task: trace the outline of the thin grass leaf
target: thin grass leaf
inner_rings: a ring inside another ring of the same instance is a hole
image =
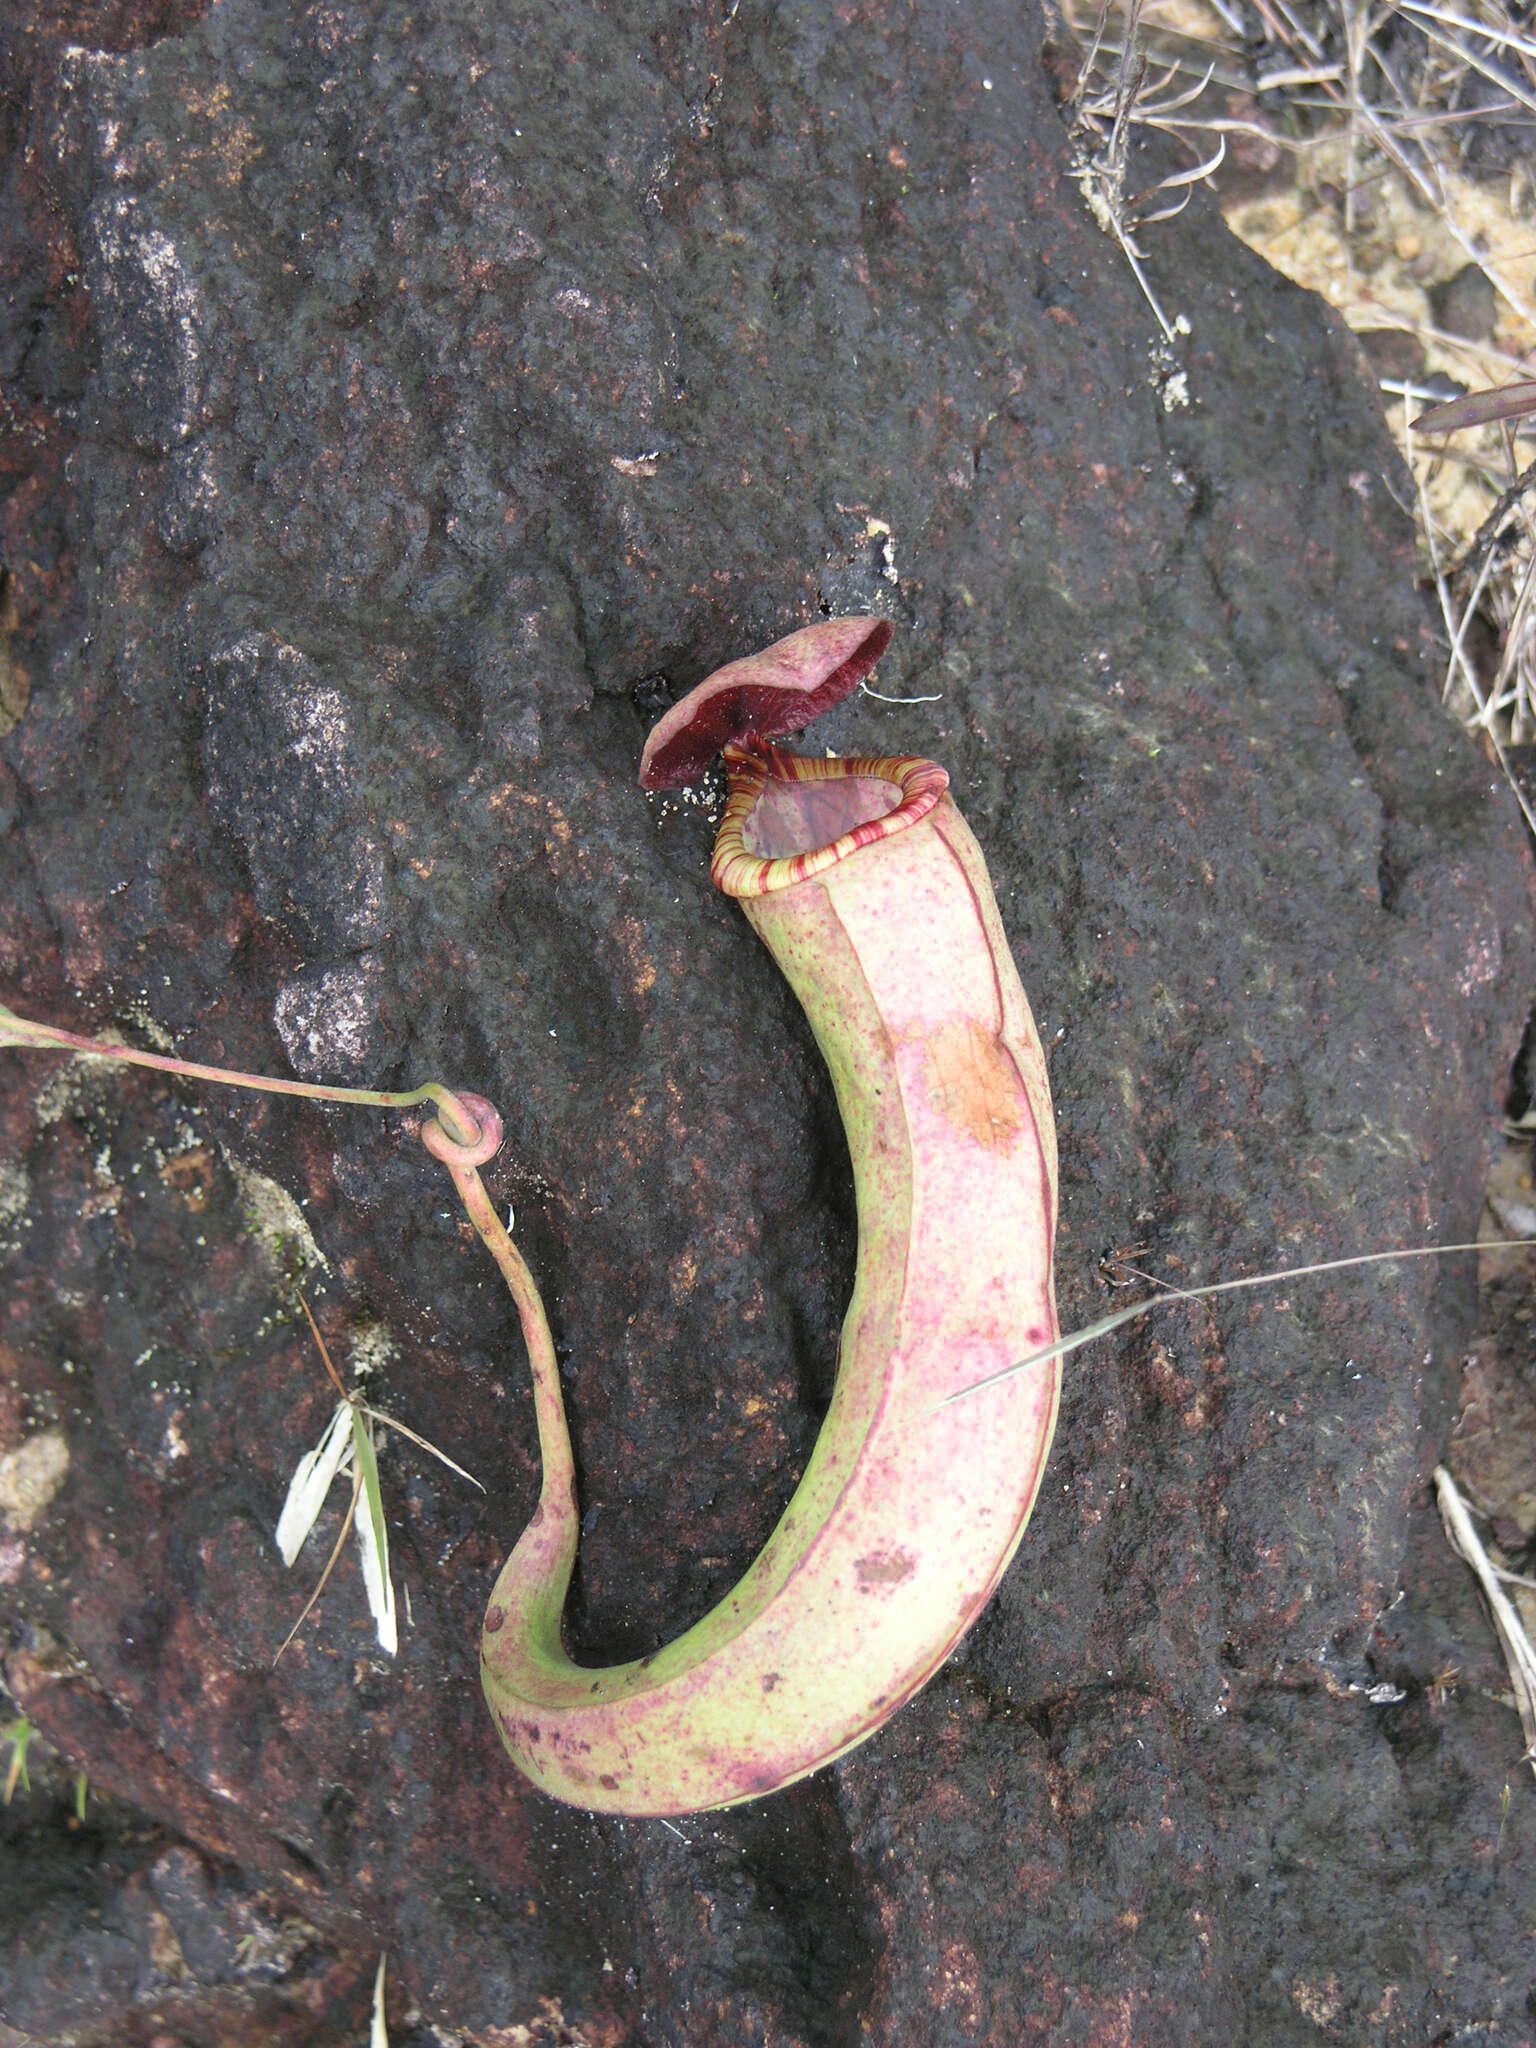
[[[1099,10],[1091,41],[1084,55],[1069,103],[1076,111],[1081,109],[1100,56],[1109,22],[1110,10],[1109,0],[1105,0]]]
[[[351,1409],[353,1449],[377,1546],[381,1553],[387,1553],[387,1537],[374,1447],[367,1421],[367,1411],[359,1405]]]
[[[370,1425],[365,1410],[352,1410],[352,1437],[355,1461],[361,1484],[366,1513],[356,1518],[365,1587],[380,1646],[391,1656],[398,1653],[398,1627],[394,1592],[389,1572],[388,1545],[381,1491]]]
[[[1519,417],[1536,411],[1536,380],[1529,380],[1462,397],[1430,409],[1410,423],[1414,432],[1453,432],[1507,418]]]
[[[23,1716],[10,1723],[0,1734],[0,1739],[10,1744],[11,1753],[6,1775],[2,1804],[11,1805],[18,1784],[23,1792],[30,1792],[31,1786],[26,1764],[27,1749],[35,1730],[30,1720]]]
[[[1494,693],[1507,693],[1512,701],[1520,695],[1518,687],[1509,688],[1524,650],[1536,581],[1536,552],[1526,560],[1517,595],[1504,628],[1505,646],[1494,681]]]
[[[1221,136],[1211,157],[1182,172],[1172,174],[1127,202],[1126,211],[1138,229],[1177,217],[1190,202],[1195,185],[1210,176],[1224,160],[1226,153],[1225,137]],[[1155,212],[1144,212],[1145,205],[1165,194],[1177,194],[1172,203]]]
[[[1247,93],[1253,90],[1253,79],[1245,69],[1206,60],[1203,53],[1205,48],[1222,48],[1198,38],[1186,38],[1180,50],[1166,49],[1160,56],[1171,71],[1189,77],[1202,79],[1227,91]],[[1123,42],[1105,41],[1100,54],[1118,61],[1125,56]]]
[[[487,1491],[483,1484],[433,1443],[404,1424],[380,1410],[369,1407],[365,1410],[371,1420],[397,1432],[434,1457],[452,1471],[482,1492]]]
[[[1478,1253],[1536,1245],[1536,1239],[1522,1238],[1411,1248],[1370,1253],[1302,1265],[1185,1289],[1157,1281],[1167,1291],[1131,1304],[1053,1342],[1022,1359],[949,1394],[938,1406],[942,1407],[969,1398],[1034,1367],[1067,1356],[1143,1316],[1179,1302],[1196,1302],[1225,1294],[1277,1285],[1285,1281],[1370,1265],[1464,1253]]]

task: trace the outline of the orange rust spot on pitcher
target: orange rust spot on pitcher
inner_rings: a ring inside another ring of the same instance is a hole
[[[1026,1107],[1016,1067],[999,1039],[975,1018],[954,1018],[943,1023],[925,1045],[925,1079],[930,1097],[950,1124],[990,1151],[1000,1153],[1011,1150],[1026,1130]]]

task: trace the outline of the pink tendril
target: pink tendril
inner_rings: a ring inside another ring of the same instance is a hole
[[[479,1094],[456,1090],[452,1099],[466,1126],[479,1134],[472,1143],[460,1143],[453,1138],[439,1116],[424,1124],[420,1132],[421,1141],[432,1156],[450,1168],[475,1169],[491,1159],[500,1147],[503,1135],[503,1122],[494,1105]]]

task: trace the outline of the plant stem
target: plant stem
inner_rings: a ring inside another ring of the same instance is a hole
[[[553,1339],[539,1292],[527,1265],[499,1219],[475,1167],[444,1159],[466,1212],[502,1274],[517,1307],[532,1377],[543,1475],[542,1498],[551,1505],[568,1502],[574,1512],[575,1468]]]
[[[188,1078],[323,1102],[405,1110],[430,1103],[455,1144],[474,1144],[479,1128],[465,1116],[455,1095],[442,1084],[431,1082],[414,1090],[393,1092],[329,1086],[263,1076],[205,1065],[92,1038],[30,1021],[0,1005],[0,1048],[54,1050],[162,1071]]]

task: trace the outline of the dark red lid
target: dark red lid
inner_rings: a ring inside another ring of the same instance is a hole
[[[847,696],[873,668],[890,642],[893,627],[875,616],[831,619],[798,631],[759,652],[719,668],[677,702],[653,727],[643,751],[639,782],[647,789],[681,788],[695,781],[727,743],[756,737],[769,740],[796,733]]]

